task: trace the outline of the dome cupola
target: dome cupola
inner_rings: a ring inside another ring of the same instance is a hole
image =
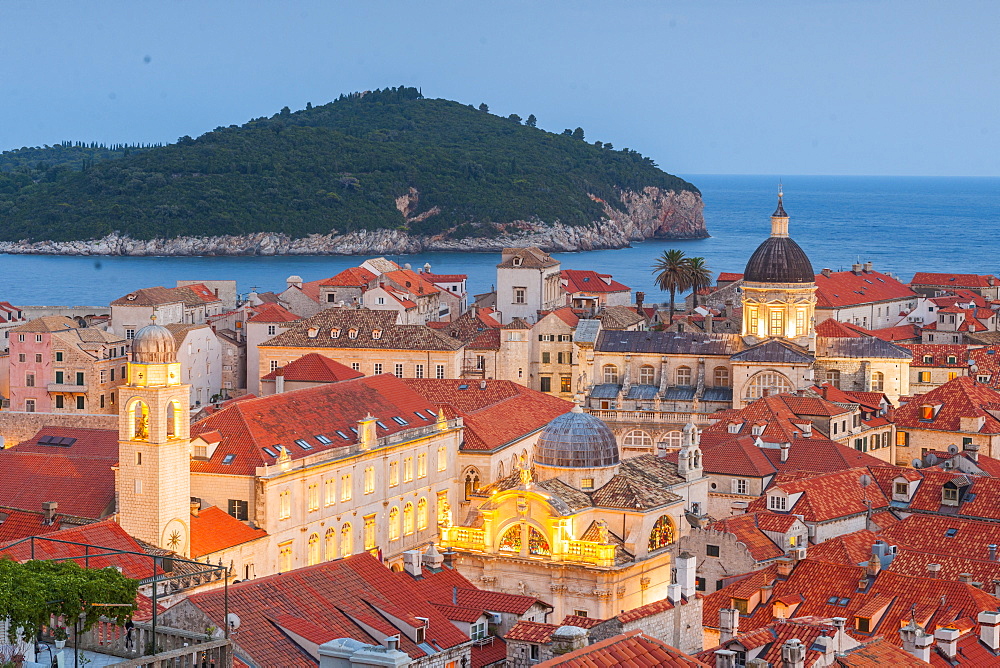
[[[771,236],[757,248],[748,261],[744,273],[744,282],[767,283],[814,283],[815,277],[811,263],[803,250],[788,234],[788,216],[783,207],[783,194],[780,186],[777,207],[771,218]]]
[[[580,406],[575,406],[571,411],[555,418],[543,429],[537,442],[534,463],[539,466],[566,469],[587,469],[613,467],[620,462],[618,445],[614,435],[606,423],[594,416],[583,412]]]
[[[138,331],[132,341],[132,362],[139,364],[168,364],[176,362],[176,344],[172,333],[165,327],[155,324],[155,316],[154,322],[144,327]]]

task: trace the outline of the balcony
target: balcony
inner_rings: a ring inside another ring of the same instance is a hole
[[[47,386],[47,391],[51,393],[86,393],[88,390],[88,384],[68,384],[64,383],[60,384],[54,383],[49,383]]]
[[[655,424],[685,424],[689,422],[702,426],[707,426],[711,424],[708,413],[697,413],[674,411],[631,411],[611,409],[598,409],[586,408],[587,412],[607,422],[621,422]]]
[[[465,549],[480,551],[486,551],[485,530],[468,527],[454,526],[442,529],[442,543],[450,548]]]
[[[209,665],[218,668],[232,668],[232,649],[230,640],[158,625],[155,634],[155,644],[152,624],[136,621],[130,635],[124,629],[109,622],[102,621],[79,637],[79,649],[104,657],[119,657],[121,661],[109,664],[105,659],[100,665],[108,665],[117,668],[162,668],[180,666],[198,666]],[[72,638],[67,646],[71,657],[73,644]]]

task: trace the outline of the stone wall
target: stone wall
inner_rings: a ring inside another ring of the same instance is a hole
[[[696,556],[696,576],[705,579],[705,594],[718,591],[717,582],[734,575],[751,572],[768,564],[758,564],[748,550],[745,544],[739,541],[734,534],[712,530],[694,530],[679,540],[679,548]],[[708,557],[707,545],[719,546],[719,557]]]
[[[4,440],[4,447],[11,447],[34,436],[43,427],[53,426],[73,428],[81,428],[118,430],[118,415],[83,414],[73,413],[52,413],[8,411],[0,411],[0,435]]]

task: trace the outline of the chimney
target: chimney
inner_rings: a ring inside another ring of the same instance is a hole
[[[454,568],[454,560],[455,552],[449,549],[443,553],[443,566],[450,569]]]
[[[763,658],[752,658],[754,659],[749,659],[744,663],[745,668],[770,668],[770,664]]]
[[[928,563],[926,567],[930,578],[938,578],[938,573],[941,569],[941,565],[934,563]]]
[[[873,554],[871,554],[866,566],[866,574],[870,577],[875,577],[881,572],[881,562],[878,556],[875,554],[873,549]]]
[[[791,558],[786,556],[781,558],[776,561],[777,571],[777,576],[786,578],[789,577],[793,569],[794,562]]]
[[[481,390],[486,390],[487,388],[487,384],[486,380],[481,380],[479,386]]]
[[[937,629],[933,635],[936,640],[939,648],[949,659],[954,659],[957,654],[957,641],[960,635],[959,630],[954,628],[946,627]]]
[[[689,599],[695,595],[696,591],[696,557],[688,552],[683,550],[675,559],[677,581],[681,588],[681,592],[683,596]]]
[[[440,569],[445,560],[436,548],[434,543],[432,542],[423,555],[422,560],[423,565],[433,569]]]
[[[720,644],[724,643],[733,638],[738,634],[739,617],[740,613],[736,608],[724,608],[720,610]]]
[[[823,268],[821,274],[826,277],[827,277],[831,276],[832,272],[833,271],[829,268]]]
[[[636,309],[641,313],[643,306],[645,294],[641,291],[635,292],[635,297]]]
[[[58,502],[42,502],[43,520],[44,525],[49,526],[53,524],[56,518],[58,507]]]
[[[376,430],[377,422],[376,418],[369,414],[366,417],[358,421],[358,440],[361,450],[368,450],[374,447],[377,441],[377,434]]]
[[[198,498],[194,498],[192,497],[190,501],[190,514],[195,517],[199,516],[201,505],[201,500]]]
[[[915,641],[913,654],[919,659],[928,663],[930,662],[931,647],[934,641],[934,636],[930,634],[926,633],[921,630],[917,635]]]
[[[412,576],[415,577],[420,577],[422,572],[421,563],[421,558],[422,556],[419,550],[408,550],[403,553],[404,561],[404,570]]]
[[[713,315],[709,312],[705,317],[704,323],[704,327],[705,333],[713,333]]]
[[[864,272],[868,273],[872,272],[873,268],[873,263],[870,261],[864,263],[863,268]]]
[[[588,638],[589,634],[587,630],[573,626],[561,626],[554,631],[551,636],[551,644],[553,654],[560,655],[575,651],[588,645]]]
[[[790,443],[786,442],[780,444],[780,462],[786,462],[788,458],[790,449]]]
[[[980,625],[980,641],[995,652],[1000,648],[1000,612],[994,611],[985,611],[978,614],[978,621]]]
[[[679,604],[682,600],[682,588],[680,584],[674,583],[667,586],[667,599],[674,604]]]
[[[398,649],[399,641],[399,634],[391,636],[387,636],[385,639],[385,646],[388,651],[394,651]]]
[[[959,582],[964,583],[971,583],[973,580],[973,575],[970,573],[959,573],[958,578]]]
[[[716,650],[714,653],[716,657],[715,664],[715,668],[735,668],[736,652],[729,650],[721,649],[723,650]]]
[[[805,647],[799,639],[794,638],[787,641],[783,644],[781,649],[782,663],[782,668],[804,668],[805,664]]]
[[[733,501],[731,504],[731,515],[734,516],[745,514],[747,510],[748,503],[744,501]]]
[[[284,392],[284,367],[280,367],[276,370],[275,383],[275,393],[280,394]]]
[[[862,266],[860,263],[856,263],[852,265],[852,272],[856,275],[860,275],[862,270]]]
[[[988,549],[989,561],[997,561],[997,556],[998,544],[989,544]]]

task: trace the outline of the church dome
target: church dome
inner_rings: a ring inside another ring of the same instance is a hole
[[[805,253],[797,243],[788,236],[788,216],[783,207],[781,190],[779,189],[778,203],[777,208],[771,217],[771,236],[760,245],[751,256],[744,270],[744,281],[759,283],[814,283],[815,277],[811,263]]]
[[[144,327],[138,331],[132,341],[132,358],[134,363],[161,364],[176,362],[176,345],[173,335],[167,328],[154,323]]]
[[[534,462],[539,465],[561,468],[599,468],[615,466],[620,462],[618,446],[614,435],[609,427],[599,418],[583,412],[579,406],[575,406],[571,411],[552,420],[542,431],[537,442]]]

